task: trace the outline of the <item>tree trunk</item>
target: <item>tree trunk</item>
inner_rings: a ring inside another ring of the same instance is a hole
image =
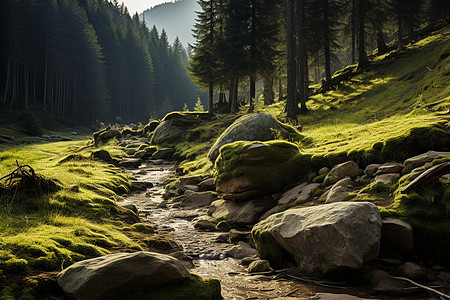
[[[232,111],[232,107],[234,94],[234,80],[230,80],[229,85],[229,95],[228,99],[227,108],[226,112],[229,113],[233,112]]]
[[[250,97],[249,108],[248,113],[253,113],[254,111],[254,106],[256,95],[256,85],[255,81],[254,76],[250,76]]]
[[[299,14],[298,23],[298,46],[300,55],[298,61],[299,65],[298,69],[300,70],[299,74],[300,80],[299,94],[301,111],[307,112],[306,103],[308,96],[309,80],[308,63],[308,57],[306,39],[305,22],[306,18],[305,13],[305,4],[304,0],[299,0],[298,3]]]
[[[219,97],[219,99],[218,106],[222,106],[225,105],[225,93],[223,91],[223,84],[220,84]]]
[[[282,101],[283,99],[283,95],[282,80],[281,75],[278,79],[278,101]]]
[[[3,103],[5,104],[7,100],[9,84],[10,84],[11,70],[11,56],[9,53],[8,58],[7,76],[7,78],[6,83],[4,96]]]
[[[287,0],[287,101],[286,106],[287,118],[291,120],[296,120],[297,105],[296,94],[296,79],[295,46],[295,40],[294,33],[295,35],[294,16],[294,0]]]
[[[359,21],[358,32],[359,40],[358,47],[359,59],[358,70],[359,70],[368,66],[369,66],[369,62],[365,49],[365,7],[366,3],[364,3],[368,0],[359,0],[358,13]]]
[[[264,78],[264,104],[266,105],[270,105],[274,103],[273,97],[274,99],[273,84],[273,76],[269,74],[265,74],[267,75]]]
[[[402,49],[403,47],[403,24],[401,15],[399,11],[397,11],[397,15],[398,29],[397,35],[398,43],[398,49]]]
[[[232,113],[234,113],[238,112],[239,108],[238,97],[239,83],[239,79],[237,78],[234,79],[233,87],[233,91],[234,95],[233,96],[232,109]]]
[[[351,44],[352,50],[352,64],[355,64],[356,62],[356,1],[358,0],[352,0],[352,7],[351,24],[352,46]]]
[[[256,15],[255,0],[252,0],[251,3],[252,3],[251,22],[251,31],[250,52],[250,60],[253,64],[254,63],[256,48]],[[255,76],[254,72],[253,74],[250,74],[250,97],[249,108],[248,113],[252,113],[254,110],[254,104],[256,96]]]
[[[390,52],[389,51],[384,39],[384,35],[383,33],[381,24],[377,21],[373,21],[373,26],[375,30],[378,53],[378,54],[382,54]]]
[[[212,82],[210,82],[209,85],[209,102],[208,111],[209,115],[213,115],[213,101],[214,91],[214,87]]]
[[[414,29],[414,25],[412,20],[410,20],[407,25],[408,25],[408,41],[411,43],[413,43],[415,39]]]
[[[323,0],[323,6],[324,28],[324,48],[325,70],[326,80],[327,82],[331,81],[331,69],[330,38],[329,18],[328,14],[329,6],[328,0]]]

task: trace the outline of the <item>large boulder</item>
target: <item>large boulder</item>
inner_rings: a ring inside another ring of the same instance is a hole
[[[178,138],[187,132],[185,131],[195,125],[200,124],[205,121],[210,119],[212,117],[207,113],[200,113],[178,112],[174,112],[165,116],[162,122],[157,126],[152,135],[151,144],[157,144],[174,142]]]
[[[273,215],[255,225],[252,231],[252,235],[262,259],[267,259],[274,265],[281,265],[284,259],[283,255],[286,251],[294,258],[301,270],[311,273],[325,274],[332,271],[342,269],[359,269],[367,262],[378,257],[381,231],[381,220],[380,213],[376,205],[366,202],[339,202],[312,207],[295,209]]]
[[[118,253],[77,262],[58,274],[58,283],[66,294],[73,299],[87,300],[88,299],[108,299],[113,295],[129,293],[187,280],[191,279],[191,275],[181,262],[174,258],[166,255],[149,252],[137,252],[135,253]]]
[[[298,147],[291,143],[283,141],[255,142],[247,142],[241,141],[223,146],[220,151],[220,155],[216,161],[216,170],[215,175],[217,192],[224,194],[224,199],[228,199],[236,201],[243,201],[281,192],[289,185],[295,182],[306,179],[308,173],[310,169],[310,157],[300,153]]]
[[[267,141],[276,139],[280,136],[287,137],[297,140],[301,139],[302,137],[298,131],[292,127],[279,122],[270,114],[261,113],[261,114],[246,116],[239,119],[230,126],[226,130],[217,140],[210,150],[208,156],[209,159],[214,163],[219,155],[220,148],[225,145],[238,141]]]

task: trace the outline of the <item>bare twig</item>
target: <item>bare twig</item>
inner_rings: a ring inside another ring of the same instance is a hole
[[[424,289],[428,291],[436,294],[445,299],[450,299],[450,295],[448,295],[430,287],[419,284],[408,278],[402,277],[400,277],[388,276],[394,279],[405,281],[406,281],[420,288]]]
[[[284,274],[284,276],[304,282],[330,288],[343,289],[345,289],[345,287],[335,286],[337,285],[331,285],[335,283],[332,283],[321,281],[314,280],[309,278],[299,277],[288,274]]]
[[[282,297],[286,297],[290,296],[300,289],[301,288],[296,288],[292,290],[287,293],[283,294]]]

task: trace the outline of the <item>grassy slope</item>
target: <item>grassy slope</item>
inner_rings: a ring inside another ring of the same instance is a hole
[[[121,213],[121,209],[115,205],[115,200],[128,191],[130,185],[128,176],[119,169],[110,165],[89,159],[91,150],[83,149],[86,142],[75,141],[12,147],[0,149],[0,177],[14,170],[17,162],[31,165],[36,172],[50,178],[58,179],[65,187],[75,184],[80,186],[79,193],[65,188],[57,192],[34,197],[29,195],[13,195],[0,197],[0,298],[13,299],[20,296],[25,289],[22,285],[26,282],[32,287],[34,282],[18,280],[19,287],[14,285],[14,274],[20,274],[19,279],[28,274],[43,271],[58,271],[75,261],[123,250],[139,250],[146,249],[145,245],[132,239],[133,235],[140,235],[129,231],[136,227],[130,227],[119,221],[114,221],[110,218]],[[61,159],[73,153],[83,156],[86,160],[60,163]],[[114,155],[122,155],[120,149],[114,143],[102,147]],[[24,297],[33,297],[32,292]],[[1,286],[5,286],[2,292]]]
[[[304,115],[299,115],[298,120],[303,126],[303,133],[309,138],[309,142],[303,146],[303,152],[311,154],[322,155],[332,152],[350,151],[370,148],[374,144],[392,138],[404,135],[411,129],[416,127],[427,126],[436,122],[448,120],[448,114],[444,113],[450,108],[450,28],[448,27],[427,38],[407,47],[396,59],[385,59],[389,54],[376,57],[370,70],[359,75],[344,83],[336,89],[325,93],[312,96],[307,105],[311,111]],[[280,116],[283,106],[281,102],[268,107],[263,107],[259,110]],[[396,49],[390,55],[395,55]]]

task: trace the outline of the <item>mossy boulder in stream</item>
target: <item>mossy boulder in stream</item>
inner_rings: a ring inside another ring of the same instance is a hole
[[[215,165],[216,188],[219,193],[225,194],[224,198],[234,200],[245,200],[254,199],[263,196],[281,192],[290,184],[299,180],[306,179],[310,168],[310,157],[306,155],[301,154],[297,146],[291,143],[283,141],[255,142],[247,142],[241,141],[226,145],[221,148],[220,153]]]

